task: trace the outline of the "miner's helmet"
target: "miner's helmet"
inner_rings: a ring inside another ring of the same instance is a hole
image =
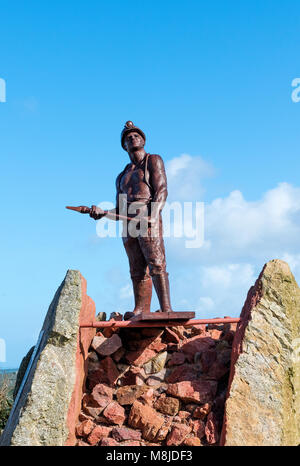
[[[144,141],[146,141],[146,137],[143,131],[139,128],[134,125],[132,121],[127,121],[125,124],[121,134],[121,144],[124,150],[126,150],[124,143],[124,140],[127,134],[134,131],[138,133],[143,137]]]

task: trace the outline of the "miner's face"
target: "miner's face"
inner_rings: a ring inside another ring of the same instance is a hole
[[[133,131],[129,133],[125,136],[124,143],[127,151],[129,152],[133,150],[137,150],[143,148],[145,143],[145,142],[143,138],[138,132]]]

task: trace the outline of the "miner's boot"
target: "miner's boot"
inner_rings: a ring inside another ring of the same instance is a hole
[[[164,273],[152,276],[152,280],[157,294],[160,305],[160,308],[161,312],[171,312],[173,311],[171,307],[170,298],[169,281],[168,277],[168,273]]]
[[[150,313],[150,309],[152,294],[152,281],[151,277],[149,277],[141,280],[139,279],[132,279],[134,295],[135,305],[133,312],[127,312],[124,316],[124,320],[128,320],[143,313],[143,314]]]

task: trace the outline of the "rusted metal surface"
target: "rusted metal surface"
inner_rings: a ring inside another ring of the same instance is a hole
[[[102,216],[106,216],[108,218],[115,220],[123,220],[139,222],[141,220],[130,217],[125,216],[117,213],[113,213],[108,211],[103,211],[104,215]],[[84,214],[90,214],[92,209],[90,207],[86,206],[66,206],[67,210],[71,210]]]
[[[179,312],[173,311],[171,312],[158,312],[142,313],[139,319],[134,319],[140,321],[141,321],[172,320],[189,320],[194,318],[195,316],[195,312],[191,312],[181,311]]]
[[[182,326],[186,327],[196,325],[216,324],[231,323],[237,323],[242,319],[238,318],[215,318],[213,319],[191,319],[184,321],[179,320],[151,321],[115,321],[114,319],[107,321],[103,321],[85,322],[80,325],[80,327],[89,327],[98,328],[113,327],[117,328],[144,327],[161,327],[178,326]]]

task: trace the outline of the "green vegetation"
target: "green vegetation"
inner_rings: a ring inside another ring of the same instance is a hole
[[[16,373],[1,373],[0,376],[0,435],[5,426],[13,403],[13,391],[15,380]]]

